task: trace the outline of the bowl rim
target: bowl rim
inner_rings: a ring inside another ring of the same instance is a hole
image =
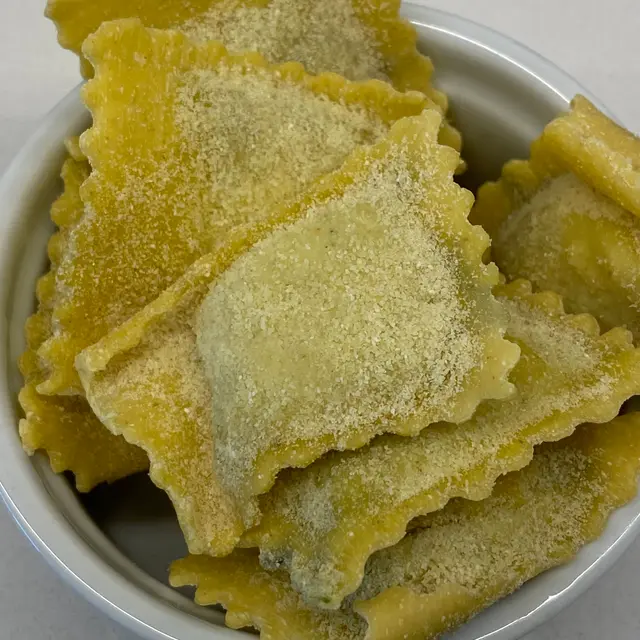
[[[455,14],[426,6],[419,0],[402,0],[401,14],[414,24],[418,24],[431,31],[453,36],[477,47],[513,65],[538,82],[544,85],[568,105],[576,94],[581,94],[587,98],[604,113],[617,122],[621,122],[606,104],[572,76],[550,60],[530,47],[497,30],[470,19],[464,18]],[[437,68],[434,76],[437,84]]]
[[[161,601],[128,580],[97,554],[54,504],[32,463],[23,453],[17,433],[14,417],[15,399],[9,390],[9,336],[8,315],[3,312],[0,316],[0,422],[0,450],[4,455],[0,471],[0,495],[17,524],[33,545],[62,578],[98,608],[130,630],[150,640],[212,640],[238,640],[240,632],[221,627],[215,628],[205,621]],[[2,176],[0,184],[0,300],[6,310],[11,303],[14,284],[12,273],[18,258],[21,213],[31,195],[34,181],[62,159],[64,137],[75,134],[79,121],[86,115],[77,86],[43,118],[42,122]],[[601,102],[569,75],[531,49],[489,28],[460,17],[421,5],[406,3],[402,13],[429,30],[448,34],[482,48],[517,67],[551,90],[567,103],[574,94],[582,93],[610,114]],[[620,515],[613,541],[608,540],[590,561],[584,554],[572,562],[572,579],[565,589],[549,598],[531,612],[477,638],[481,640],[514,640],[552,617],[581,594],[618,559],[640,532],[640,502]]]

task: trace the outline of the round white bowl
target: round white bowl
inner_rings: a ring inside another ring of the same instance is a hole
[[[83,595],[109,615],[145,638],[184,640],[238,640],[251,634],[225,629],[221,611],[198,607],[186,596],[166,586],[166,571],[170,561],[187,553],[168,500],[143,474],[97,490],[86,496],[77,496],[66,477],[53,475],[44,456],[26,457],[21,448],[17,428],[20,413],[16,397],[22,382],[15,363],[24,346],[22,326],[34,308],[34,282],[46,267],[46,242],[52,231],[48,208],[60,189],[58,176],[64,152],[62,140],[87,128],[89,121],[76,89],[45,118],[42,124],[8,170],[0,183],[0,424],[0,494],[22,530],[53,568]],[[450,95],[458,124],[465,137],[465,155],[472,169],[464,179],[470,187],[498,175],[502,163],[513,157],[527,157],[528,146],[550,119],[567,108],[573,94],[588,92],[559,69],[521,45],[486,28],[438,11],[406,4],[404,13],[418,28],[421,48],[433,58],[437,71],[437,83]],[[451,637],[457,640],[513,640],[554,615],[592,584],[619,557],[640,530],[640,499],[635,500],[613,516],[600,539],[584,548],[573,562],[538,577],[470,622]]]

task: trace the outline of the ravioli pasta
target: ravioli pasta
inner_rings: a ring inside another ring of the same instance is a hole
[[[240,503],[270,487],[277,471],[284,466],[304,466],[330,448],[355,448],[384,430],[412,434],[445,414],[454,420],[470,414],[477,401],[465,398],[465,388],[476,386],[466,380],[487,353],[473,323],[491,318],[499,323],[499,310],[488,294],[491,276],[463,263],[477,263],[486,245],[466,224],[465,198],[459,198],[453,184],[448,188],[427,148],[408,153],[387,153],[380,164],[369,162],[364,176],[337,198],[310,208],[303,223],[277,232],[241,258],[215,283],[200,310],[197,327],[199,346],[213,389],[218,467]],[[471,251],[456,256],[456,245],[464,234],[469,234]],[[332,310],[320,318],[314,309]]]
[[[83,41],[105,21],[126,18],[139,18],[147,27],[179,29],[196,40],[220,40],[232,51],[258,50],[273,64],[294,61],[302,63],[309,73],[316,74],[331,71],[351,80],[379,79],[391,82],[399,91],[415,90],[427,93],[446,110],[446,97],[433,89],[430,83],[433,68],[429,59],[419,54],[416,48],[416,33],[412,26],[398,16],[400,5],[399,0],[266,0],[163,0],[110,0],[103,2],[88,0],[48,0],[47,15],[56,23],[61,45],[81,55]],[[88,60],[82,58],[83,75],[90,78],[94,71]]]
[[[482,266],[480,258],[486,247],[486,235],[466,223],[470,196],[453,185],[452,174],[457,162],[457,153],[436,143],[440,115],[429,110],[417,118],[408,118],[394,125],[388,137],[373,147],[357,149],[340,170],[323,178],[299,202],[287,208],[274,210],[263,224],[238,229],[234,240],[219,252],[201,260],[171,288],[133,318],[80,355],[77,364],[90,404],[110,429],[145,449],[151,460],[151,478],[170,494],[192,551],[222,553],[235,543],[242,528],[228,513],[238,514],[245,527],[255,524],[259,515],[255,500],[224,502],[233,498],[213,462],[218,445],[213,436],[215,402],[196,346],[195,315],[210,287],[236,258],[281,223],[299,221],[275,233],[295,235],[297,229],[306,229],[316,210],[335,202],[350,203],[343,215],[356,223],[365,215],[370,215],[372,228],[376,229],[370,201],[360,189],[384,167],[389,171],[401,169],[408,190],[424,208],[424,228],[437,228],[438,221],[447,224],[448,232],[467,239],[457,260],[461,284],[475,308],[477,326],[472,334],[477,350],[461,384],[469,384],[469,388],[454,389],[451,400],[445,399],[443,406],[453,414],[467,417],[482,398],[504,396],[511,388],[504,378],[518,356],[518,349],[502,339],[503,328],[497,304],[489,292],[498,275],[493,268]],[[295,459],[289,449],[285,463],[307,464],[320,453],[316,444],[298,448]],[[400,158],[413,167],[430,166],[426,190],[420,192],[421,176],[393,163]],[[225,543],[215,542],[217,528],[226,528]],[[269,247],[264,242],[254,248],[257,256]],[[402,192],[398,192],[398,219],[402,213]],[[217,491],[218,499],[211,500],[210,491]],[[474,362],[483,362],[484,368],[480,372]]]
[[[584,544],[600,536],[610,512],[635,496],[640,462],[640,420],[637,414],[630,414],[603,425],[584,425],[567,440],[538,448],[530,466],[499,479],[491,496],[481,501],[456,500],[431,515],[394,547],[378,552],[369,560],[362,586],[337,612],[309,608],[291,585],[285,571],[268,572],[260,567],[255,550],[237,551],[226,559],[192,556],[173,563],[169,579],[174,586],[196,585],[196,602],[202,605],[222,604],[227,610],[226,621],[231,628],[258,627],[262,640],[403,640],[409,638],[429,640],[455,627],[537,575],[572,558]]]
[[[593,107],[586,99],[579,97],[573,102],[571,112],[548,125],[540,139],[533,144],[530,161],[512,161],[505,166],[500,181],[482,186],[472,216],[472,221],[482,224],[493,237],[492,256],[507,278],[527,277],[538,287],[556,291],[564,296],[569,311],[592,313],[606,329],[625,325],[639,338],[640,329],[640,139],[621,129]]]
[[[469,421],[461,425],[446,424],[434,425],[415,438],[381,436],[366,448],[354,452],[329,454],[305,470],[282,474],[271,492],[259,503],[264,516],[256,529],[245,535],[244,545],[260,546],[262,563],[269,568],[282,567],[289,569],[294,587],[301,592],[308,604],[335,609],[360,584],[367,558],[375,551],[400,541],[411,519],[441,509],[453,496],[477,500],[488,497],[498,476],[528,465],[535,445],[564,438],[583,422],[607,422],[617,415],[624,401],[640,391],[640,351],[632,347],[630,334],[620,328],[601,336],[596,322],[591,316],[565,316],[559,296],[551,293],[532,294],[528,283],[521,281],[497,288],[496,292],[508,314],[507,337],[521,347],[522,355],[509,377],[517,389],[512,398],[484,402]]]
[[[365,156],[362,167],[338,194],[307,206],[303,220],[278,230],[240,258],[214,282],[197,315],[195,327],[204,368],[212,390],[213,421],[217,467],[223,483],[249,515],[253,496],[269,490],[281,468],[304,467],[331,449],[356,449],[383,432],[414,435],[437,420],[466,421],[484,398],[503,398],[513,389],[503,378],[518,357],[518,349],[501,338],[507,321],[490,292],[498,277],[496,268],[481,264],[488,236],[467,222],[472,196],[452,182],[458,154],[435,143],[432,120],[420,125],[407,123]]]
[[[109,0],[101,3],[88,0],[49,0],[46,13],[57,25],[60,44],[79,54],[84,40],[105,21],[136,17],[149,27],[177,29],[197,41],[220,41],[233,52],[258,50],[272,64],[294,61],[302,63],[309,74],[332,72],[354,81],[377,79],[389,82],[399,91],[421,91],[437,104],[444,114],[449,106],[447,96],[432,86],[433,65],[429,59],[419,53],[416,47],[417,36],[414,27],[399,17],[400,0],[263,0],[191,0],[187,3],[180,0]],[[462,143],[460,133],[445,120],[440,131],[441,142],[460,151]],[[91,63],[81,54],[81,64],[84,77],[92,77],[94,72]],[[462,171],[465,165],[462,161],[458,169]]]
[[[56,275],[56,304],[53,310],[55,333],[38,351],[52,373],[39,387],[41,393],[83,393],[74,368],[74,356],[142,308],[177,279],[197,259],[225,242],[225,237],[235,226],[256,222],[274,205],[296,200],[316,178],[339,167],[354,147],[377,141],[398,118],[419,113],[433,104],[419,92],[402,94],[377,81],[350,83],[332,74],[309,77],[297,63],[271,67],[257,54],[230,56],[219,43],[192,44],[181,33],[146,29],[136,19],[105,24],[85,43],[85,50],[97,68],[97,75],[83,90],[84,101],[93,113],[94,125],[80,140],[93,168],[81,191],[86,213],[69,234],[69,248]]]
[[[35,388],[45,377],[46,373],[36,353],[41,344],[51,335],[51,312],[54,302],[54,283],[55,273],[65,250],[69,228],[76,223],[83,213],[78,191],[90,170],[78,147],[77,139],[69,139],[66,144],[69,156],[62,167],[64,192],[52,206],[51,217],[60,230],[49,241],[50,271],[39,280],[37,288],[38,310],[27,322],[25,329],[27,348],[20,361],[20,369],[26,382],[18,397],[25,414],[19,426],[23,446],[30,455],[41,449],[47,453],[53,470],[58,473],[69,471],[74,473],[77,490],[85,492],[104,481],[113,481],[144,469],[148,463],[142,451],[129,444],[121,437],[112,435],[95,416],[84,399],[42,396]]]

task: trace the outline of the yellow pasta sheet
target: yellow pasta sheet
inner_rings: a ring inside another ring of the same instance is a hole
[[[197,585],[196,602],[203,605],[222,604],[227,610],[226,623],[233,628],[252,626],[261,630],[261,640],[429,640],[459,625],[538,574],[571,559],[584,544],[599,537],[610,513],[636,495],[640,456],[640,420],[637,414],[630,414],[603,425],[584,425],[570,438],[538,449],[530,466],[499,479],[491,496],[481,501],[455,500],[423,521],[422,528],[412,531],[399,544],[374,555],[369,561],[363,585],[338,612],[311,609],[291,586],[285,571],[268,572],[261,568],[254,550],[237,551],[226,559],[192,556],[173,563],[169,576],[173,586]]]
[[[521,281],[495,289],[509,316],[507,337],[519,345],[523,354],[509,377],[518,391],[509,399],[482,403],[472,419],[462,425],[442,424],[430,427],[415,438],[383,436],[362,450],[328,455],[306,469],[282,474],[271,492],[260,501],[263,517],[258,527],[246,535],[244,545],[261,547],[263,565],[290,569],[293,586],[314,606],[335,608],[360,585],[367,559],[377,550],[397,543],[404,535],[407,524],[414,518],[440,509],[452,498],[461,497],[477,500],[488,496],[497,477],[527,465],[532,458],[534,445],[567,437],[582,422],[609,422],[628,398],[640,392],[640,351],[632,347],[630,333],[619,328],[601,336],[597,323],[591,316],[565,316],[559,296],[551,293],[532,294],[529,283]]]
[[[498,277],[495,268],[480,263],[487,244],[486,234],[466,221],[472,197],[453,183],[452,174],[457,162],[457,153],[436,143],[440,115],[428,110],[420,116],[396,122],[387,138],[374,146],[356,150],[341,170],[325,177],[294,206],[274,210],[260,226],[239,228],[233,241],[221,251],[199,261],[177,283],[137,315],[80,355],[77,364],[89,401],[105,425],[146,450],[151,460],[151,478],[171,495],[191,550],[218,554],[228,552],[239,537],[238,513],[246,527],[256,524],[259,515],[253,487],[240,499],[241,488],[228,484],[218,475],[221,467],[214,432],[218,399],[227,393],[228,380],[218,389],[210,384],[195,332],[198,309],[224,279],[223,292],[236,281],[236,265],[271,257],[280,240],[292,239],[302,253],[300,264],[316,264],[304,258],[310,244],[327,242],[327,257],[341,253],[330,250],[330,244],[373,238],[353,266],[363,265],[361,272],[381,273],[374,256],[394,242],[407,240],[406,228],[394,240],[379,220],[379,212],[389,215],[385,202],[395,204],[391,221],[401,223],[416,215],[408,228],[417,238],[418,245],[404,245],[399,259],[393,251],[398,278],[416,282],[421,273],[401,268],[402,253],[421,248],[420,235],[438,239],[435,252],[457,266],[447,291],[458,317],[439,329],[448,340],[453,330],[463,343],[474,347],[463,354],[462,367],[446,369],[447,360],[438,349],[432,367],[455,381],[438,385],[449,393],[429,415],[427,396],[423,415],[467,419],[482,399],[506,396],[512,389],[505,377],[520,353],[517,347],[501,338],[507,320],[490,292]],[[275,419],[268,434],[271,451],[257,471],[253,460],[254,477],[264,473],[259,490],[268,490],[279,468],[290,465],[306,466],[338,441],[327,437],[290,442],[287,428],[279,434]],[[344,442],[345,446],[361,446],[380,428],[413,434],[429,423],[422,418],[362,425],[359,435]],[[261,322],[257,315],[248,335],[264,330],[269,337],[271,320]],[[341,289],[332,298],[343,316],[346,289]],[[272,287],[274,282],[248,282],[246,291]],[[416,262],[428,269],[439,265],[422,255]],[[372,184],[386,187],[387,201],[383,201]],[[459,299],[474,309],[472,315],[458,305]],[[260,243],[237,260],[233,259],[262,238]],[[360,330],[363,318],[345,316],[345,321],[357,320]],[[268,230],[298,220],[270,235]],[[371,278],[358,281],[357,272],[352,282],[367,285]],[[204,351],[212,334],[204,331]],[[224,529],[223,543],[218,539],[217,530]],[[416,299],[425,293],[413,291]],[[435,280],[427,284],[438,289]],[[356,286],[349,293],[359,295]]]
[[[416,90],[428,93],[446,109],[446,97],[433,89],[430,84],[433,68],[429,59],[419,54],[416,48],[416,33],[412,26],[398,16],[400,0],[326,0],[319,2],[312,0],[167,0],[109,0],[102,2],[87,0],[48,0],[47,14],[57,25],[60,45],[80,54],[83,41],[104,22],[124,18],[138,18],[148,27],[179,29],[197,40],[220,40],[232,51],[258,50],[272,63],[295,61],[302,63],[309,73],[335,72],[351,80],[381,79],[390,82],[401,91]],[[83,74],[87,77],[93,76],[93,67],[82,57]]]
[[[74,368],[74,356],[145,306],[180,276],[197,259],[225,242],[225,237],[235,226],[259,221],[273,206],[295,201],[316,178],[338,168],[354,148],[377,141],[398,118],[418,113],[434,104],[417,92],[401,94],[379,81],[351,83],[334,74],[308,77],[298,63],[270,66],[258,53],[232,57],[219,43],[193,44],[181,33],[144,28],[137,19],[106,23],[85,44],[85,51],[97,69],[96,77],[83,89],[83,98],[93,115],[93,127],[80,138],[93,172],[81,189],[86,214],[69,233],[69,248],[56,274],[55,335],[39,349],[52,374],[39,387],[40,393],[57,394],[83,393]]]
[[[510,279],[521,277],[529,279],[539,288],[553,290],[563,295],[568,309],[573,313],[588,312],[595,316],[606,329],[626,325],[638,338],[640,330],[640,139],[619,127],[599,112],[584,98],[578,97],[573,102],[571,112],[552,122],[532,147],[530,160],[508,162],[498,182],[486,184],[480,190],[471,218],[476,223],[482,224],[492,237],[492,255],[503,273]]]
[[[79,196],[79,187],[89,174],[89,166],[79,150],[77,139],[67,141],[69,155],[63,166],[64,192],[52,207],[51,215],[59,230],[50,240],[48,250],[52,269],[39,280],[37,289],[38,301],[38,312],[30,317],[25,328],[27,350],[20,360],[20,368],[26,383],[18,396],[26,417],[20,423],[20,433],[24,449],[32,455],[37,449],[46,451],[54,472],[73,471],[78,491],[88,491],[102,481],[113,481],[146,468],[147,464],[146,455],[139,449],[126,442],[122,437],[111,434],[98,420],[84,399],[42,396],[35,389],[46,375],[36,351],[51,334],[51,311],[53,304],[55,272],[64,253],[69,229],[81,217],[83,209]]]

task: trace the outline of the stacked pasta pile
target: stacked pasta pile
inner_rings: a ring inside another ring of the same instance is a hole
[[[622,404],[640,391],[640,353],[637,349],[640,259],[640,142],[580,98],[534,142],[530,160],[509,162],[500,181],[481,187],[477,200],[453,181],[463,167],[460,135],[447,120],[447,98],[430,85],[431,63],[417,52],[412,27],[398,18],[398,3],[375,0],[220,0],[50,1],[62,45],[82,54],[83,100],[94,117],[91,129],[67,144],[63,193],[51,212],[59,230],[49,244],[51,268],[38,284],[39,311],[28,321],[20,431],[26,451],[46,450],[55,471],[73,471],[80,492],[145,469],[172,500],[191,555],[171,567],[172,585],[196,584],[199,604],[224,604],[230,627],[255,626],[265,638],[431,638],[461,623],[528,579],[567,559],[600,533],[608,514],[633,496],[640,462],[640,421],[634,412],[619,417]]]

